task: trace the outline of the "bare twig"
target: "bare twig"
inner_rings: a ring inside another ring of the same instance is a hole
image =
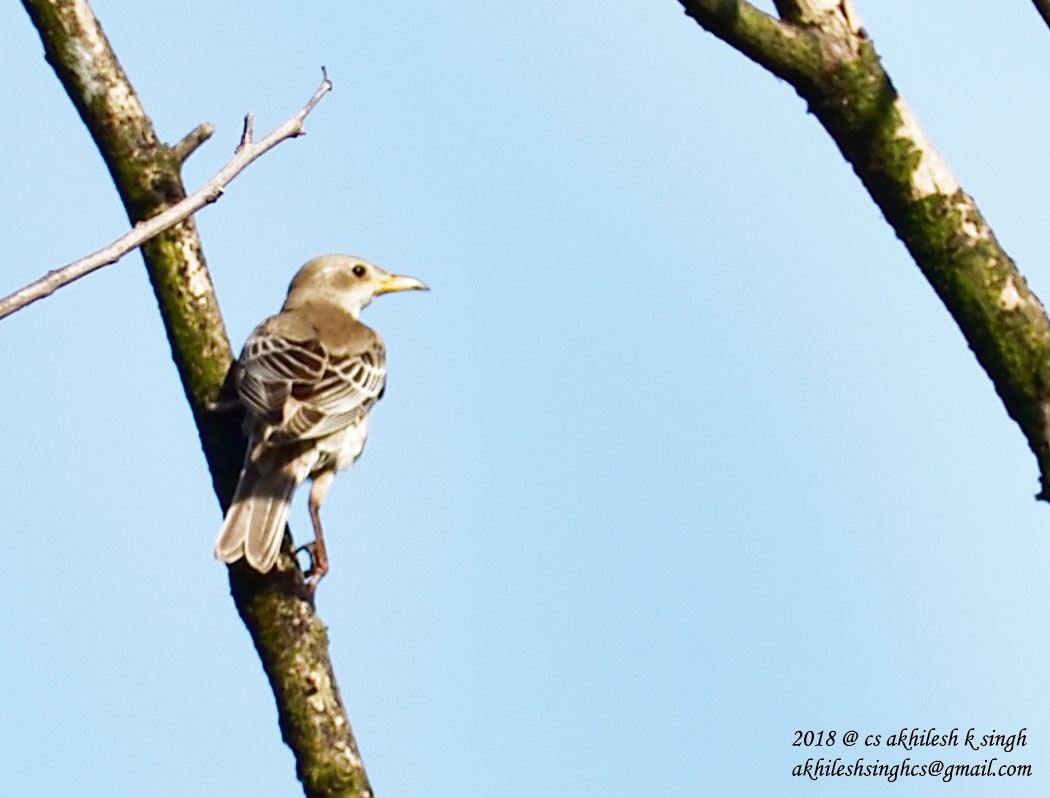
[[[172,153],[180,164],[185,162],[192,153],[213,135],[215,128],[210,122],[204,122],[199,125],[171,148]]]
[[[251,114],[246,115],[244,132],[232,158],[210,179],[192,194],[159,214],[137,224],[125,235],[101,249],[51,272],[34,282],[0,300],[0,319],[5,317],[46,296],[58,289],[104,266],[114,263],[129,252],[155,236],[177,224],[219,198],[228,184],[252,162],[284,140],[305,134],[304,119],[332,87],[326,69],[322,66],[323,78],[321,84],[307,103],[295,114],[258,142],[252,140]],[[185,143],[185,157],[208,137],[202,134],[203,124],[176,145],[176,158]]]

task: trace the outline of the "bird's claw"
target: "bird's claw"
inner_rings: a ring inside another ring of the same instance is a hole
[[[305,552],[310,559],[309,567],[303,571],[307,589],[312,598],[320,581],[328,572],[327,556],[323,549],[318,548],[316,541],[302,545],[295,552],[297,556],[301,552]]]

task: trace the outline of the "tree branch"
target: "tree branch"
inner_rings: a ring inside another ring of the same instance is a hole
[[[100,250],[53,271],[27,286],[0,300],[0,319],[52,293],[56,290],[102,267],[116,262],[126,254],[158,234],[172,227],[219,198],[227,185],[251,163],[263,154],[285,140],[305,133],[303,123],[307,115],[332,85],[325,72],[320,86],[306,105],[261,141],[254,142],[243,136],[232,158],[211,178],[195,192],[184,199],[145,221],[137,223],[128,233]],[[206,123],[201,125],[171,149],[180,165],[189,154],[212,134],[214,128]]]
[[[772,21],[744,0],[680,0],[688,15],[713,34],[791,83],[837,144],[958,325],[982,367],[990,377],[1010,416],[1019,424],[1039,465],[1041,486],[1039,498],[1050,501],[1050,319],[1010,257],[1003,250],[972,199],[960,187],[887,76],[850,0],[776,0],[782,19]],[[787,25],[792,34],[769,33]]]
[[[229,569],[231,592],[253,640],[275,695],[282,735],[296,757],[297,771],[307,796],[371,796],[371,791],[335,680],[328,652],[326,630],[306,596],[305,585],[287,536],[276,569],[263,577],[238,563]],[[133,225],[159,214],[186,198],[179,173],[181,153],[161,143],[86,0],[21,0],[43,42],[46,57],[89,130],[109,170]],[[229,505],[246,446],[235,413],[215,413],[209,409],[224,385],[233,359],[193,220],[190,216],[140,246],[179,374],[198,429],[221,506]],[[293,136],[302,132],[302,119],[320,98],[320,91],[291,122]],[[250,125],[246,125],[245,146],[251,143]],[[289,132],[282,126],[270,136]]]
[[[1050,26],[1050,0],[1032,0],[1035,7],[1047,26]]]
[[[215,128],[211,123],[205,122],[199,125],[176,144],[172,146],[173,153],[180,164],[185,162],[193,152],[213,135]]]
[[[795,28],[765,13],[748,3],[735,0],[712,0],[708,2],[688,2],[682,1],[687,14],[707,30],[732,45],[746,56],[776,75],[789,81],[789,76],[812,68],[808,65],[818,54],[809,52],[809,42],[800,36]]]

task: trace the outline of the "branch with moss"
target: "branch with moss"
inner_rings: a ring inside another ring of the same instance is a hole
[[[891,82],[850,0],[775,0],[779,18],[766,14],[744,0],[680,0],[687,14],[708,31],[792,85],[831,136],[962,331],[1011,416],[1020,427],[1038,462],[1041,488],[1038,497],[1050,501],[1050,319],[1011,258],[1003,250],[972,198],[963,191]]]
[[[256,647],[276,699],[282,736],[296,757],[297,773],[308,796],[371,796],[371,791],[332,670],[325,627],[317,616],[287,536],[277,568],[264,577],[237,563],[229,570],[231,593]],[[109,169],[132,226],[158,215],[187,198],[179,170],[184,159],[204,137],[200,129],[173,147],[159,139],[86,0],[22,0],[43,43],[45,55],[87,127]],[[189,217],[140,245],[181,381],[195,420],[220,504],[225,508],[232,496],[246,445],[235,413],[216,413],[210,409],[222,391],[233,357],[193,219]],[[244,141],[251,141],[249,123]]]

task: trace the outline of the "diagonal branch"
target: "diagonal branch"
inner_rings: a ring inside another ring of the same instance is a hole
[[[1011,258],[1000,245],[973,200],[961,188],[890,81],[850,0],[775,0],[781,20],[774,20],[743,0],[679,0],[688,14],[707,30],[790,83],[827,130],[958,325],[1012,417],[1020,427],[1038,462],[1041,484],[1039,498],[1050,501],[1050,319]]]
[[[333,671],[325,628],[305,594],[305,585],[287,539],[276,569],[264,577],[236,565],[229,569],[231,593],[258,652],[275,697],[282,736],[295,755],[298,775],[308,796],[372,796]],[[21,0],[45,47],[45,54],[100,151],[133,225],[157,215],[186,198],[179,171],[188,148],[162,145],[86,0]],[[232,362],[232,354],[192,216],[142,244],[141,249],[187,400],[193,413],[219,502],[226,507],[232,495],[246,446],[234,413],[215,413],[209,409],[221,391]],[[324,92],[320,91],[300,113],[305,116]],[[246,122],[245,145],[250,144],[250,118]]]
[[[214,134],[215,130],[214,126],[208,122],[204,122],[199,125],[171,148],[174,156],[179,163],[183,163],[188,159],[191,154]]]
[[[227,185],[253,161],[283,141],[304,134],[304,119],[332,85],[325,70],[322,83],[306,105],[258,143],[251,140],[250,114],[246,119],[245,131],[233,157],[211,178],[191,195],[144,221],[137,223],[128,233],[105,247],[49,273],[25,287],[0,300],[0,319],[52,293],[56,290],[102,267],[116,262],[126,254],[153,237],[177,224],[219,198]],[[201,125],[172,149],[178,162],[182,164],[191,152],[211,134],[210,126]]]
[[[1050,0],[1033,0],[1033,4],[1035,5],[1036,9],[1048,27],[1050,25]]]

